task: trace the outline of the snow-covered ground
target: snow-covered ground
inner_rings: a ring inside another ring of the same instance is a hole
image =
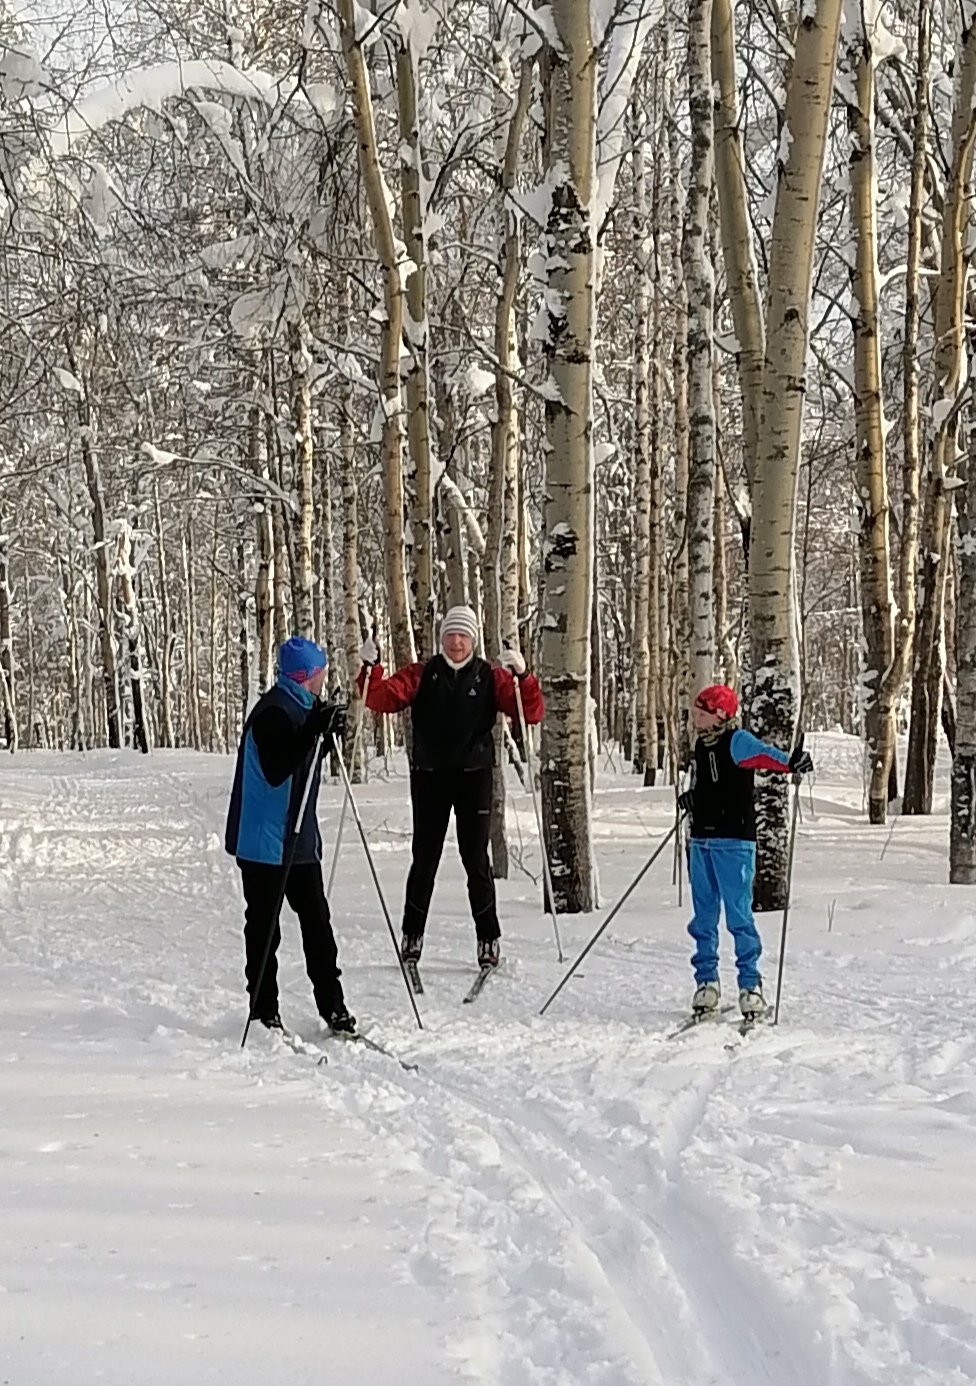
[[[521,871],[499,889],[507,962],[474,1008],[459,1004],[472,971],[473,939],[455,850],[446,851],[425,950],[424,1032],[417,1032],[358,841],[347,832],[333,899],[349,1003],[373,1037],[421,1066],[416,1075],[361,1046],[323,1038],[327,1066],[280,1047],[261,1029],[239,1050],[244,1015],[238,876],[220,846],[230,761],[181,753],[17,756],[0,767],[0,1384],[15,1386],[232,1383],[236,1386],[435,1386],[462,1381],[510,1386],[942,1386],[976,1380],[976,1035],[973,1031],[976,892],[946,885],[946,819],[905,820],[882,832],[865,825],[858,748],[836,735],[811,739],[819,770],[812,801],[805,790],[781,1025],[726,1047],[735,1030],[717,1024],[668,1041],[690,998],[689,946],[666,851],[544,1018],[537,1011],[562,973],[534,885]],[[614,901],[670,823],[671,790],[644,790],[607,770],[601,777],[595,820],[605,900]],[[409,847],[405,777],[364,785],[358,798],[394,919],[398,920]],[[294,920],[287,915],[281,952],[283,1017],[309,1040],[318,1033]],[[539,872],[531,801],[514,791],[526,867]],[[566,957],[577,955],[600,915],[560,922]],[[774,977],[780,916],[763,918],[767,983]],[[327,842],[336,825],[340,791],[325,789],[320,814]]]

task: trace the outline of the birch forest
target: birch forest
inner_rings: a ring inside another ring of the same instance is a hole
[[[894,814],[931,814],[937,747],[952,751],[950,879],[976,884],[976,510],[967,487],[976,447],[973,161],[976,144],[975,0],[441,0],[202,0],[76,0],[31,22],[0,9],[0,727],[7,750],[103,748],[235,750],[246,710],[272,678],[276,643],[300,633],[328,647],[333,687],[353,694],[361,641],[374,631],[387,668],[434,653],[439,616],[460,601],[479,612],[486,658],[516,643],[540,677],[548,704],[537,759],[556,910],[586,912],[601,903],[589,821],[595,773],[604,768],[675,786],[689,755],[689,703],[710,682],[735,686],[749,729],[789,750],[801,732],[838,728],[864,741],[864,813],[882,837]],[[784,905],[789,785],[760,784],[759,908]],[[395,723],[363,714],[353,696],[347,739],[374,760],[403,735]],[[523,774],[519,729],[499,733],[499,759]],[[493,863],[506,871],[503,791]]]

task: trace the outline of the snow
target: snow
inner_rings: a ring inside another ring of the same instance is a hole
[[[213,59],[163,63],[131,70],[78,98],[65,116],[64,129],[52,133],[52,146],[56,154],[66,154],[76,141],[137,108],[161,109],[166,101],[194,90],[206,90],[262,101],[274,100],[277,84],[273,77],[257,70],[242,72],[229,63]]]
[[[78,141],[136,109],[160,110],[166,102],[194,91],[204,91],[274,105],[280,100],[305,104],[309,98],[268,73],[254,67],[243,71],[226,62],[215,59],[197,59],[186,61],[167,62],[132,69],[82,95],[67,111],[61,128],[51,131],[51,145],[56,156],[65,156]],[[321,116],[331,118],[341,112],[341,99],[324,84],[314,86],[312,105]],[[199,103],[206,119],[222,123],[216,103]]]
[[[418,0],[401,0],[393,18],[399,30],[403,44],[409,49],[415,68],[416,78],[416,65],[425,58],[435,37],[440,17],[433,6],[425,8]]]
[[[55,366],[52,370],[55,377],[62,388],[69,392],[75,393],[80,396],[84,396],[84,388],[76,376],[70,371],[64,368]]]
[[[6,46],[0,56],[0,88],[6,100],[13,103],[23,99],[35,98],[41,95],[50,81],[50,77],[33,50],[25,50]]]
[[[469,365],[462,378],[464,389],[470,398],[478,398],[495,387],[496,377],[494,371],[489,371],[480,366],[476,361]]]
[[[602,74],[597,133],[598,150],[597,155],[598,172],[594,216],[597,226],[601,226],[613,202],[614,190],[626,141],[626,113],[647,36],[663,10],[662,0],[631,0],[622,6],[605,0],[592,0],[591,19],[595,46],[601,47],[609,25],[613,28],[606,65]]]
[[[459,1004],[472,973],[473,941],[454,845],[445,852],[425,953],[424,1032],[416,1030],[360,849],[347,830],[333,900],[349,1002],[375,1039],[421,1065],[416,1075],[361,1047],[323,1038],[327,1066],[278,1047],[262,1029],[241,1053],[241,904],[235,871],[219,845],[232,762],[185,752],[5,757],[0,866],[0,1207],[0,1337],[4,1380],[36,1386],[293,1382],[496,1383],[500,1386],[959,1386],[976,1378],[976,1226],[971,1173],[976,1097],[971,978],[976,955],[976,894],[946,884],[946,764],[941,763],[936,816],[871,830],[862,816],[862,747],[837,733],[810,737],[819,779],[803,796],[782,1022],[726,1049],[730,1029],[714,1025],[668,1041],[690,997],[689,946],[666,851],[543,1019],[536,1013],[562,974],[536,886],[521,872],[499,886],[507,961],[474,1008]],[[674,819],[671,788],[642,790],[603,755],[592,817],[607,901],[618,898]],[[400,905],[410,846],[405,769],[378,763],[357,797],[394,918]],[[315,1017],[290,914],[281,950],[282,1013],[299,1033],[314,1041]],[[510,788],[514,843],[534,876],[541,869],[530,797]],[[568,959],[580,952],[601,918],[559,919]],[[319,811],[330,857],[340,790],[327,785]],[[768,978],[774,977],[780,916],[761,917]]]

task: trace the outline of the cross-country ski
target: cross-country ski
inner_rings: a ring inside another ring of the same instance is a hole
[[[485,965],[480,968],[473,982],[462,998],[464,1003],[473,1003],[480,995],[484,987],[497,968],[492,965]]]

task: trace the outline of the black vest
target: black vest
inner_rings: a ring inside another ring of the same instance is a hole
[[[486,661],[476,657],[460,670],[453,670],[443,657],[438,655],[426,663],[411,709],[413,739],[411,765],[415,771],[489,769],[494,763],[492,735],[497,715],[492,668]]]
[[[271,686],[257,702],[246,720],[242,731],[225,833],[225,850],[236,858],[253,840],[252,823],[241,819],[246,799],[249,813],[262,818],[280,834],[282,846],[280,864],[284,861],[310,769],[313,776],[306,809],[294,851],[293,864],[308,864],[321,860],[322,845],[316,810],[321,774],[322,756],[312,766],[313,746],[301,764],[292,774],[287,796],[272,789],[264,778],[255,746],[247,744],[253,723],[266,709],[277,708],[284,712],[296,730],[304,724],[310,713],[276,684]],[[245,796],[245,778],[251,776],[250,792]]]
[[[756,825],[754,795],[754,772],[736,765],[731,753],[731,743],[735,728],[722,733],[717,740],[708,745],[702,737],[697,740],[694,753],[695,771],[691,836],[695,838],[712,838],[756,841]]]

